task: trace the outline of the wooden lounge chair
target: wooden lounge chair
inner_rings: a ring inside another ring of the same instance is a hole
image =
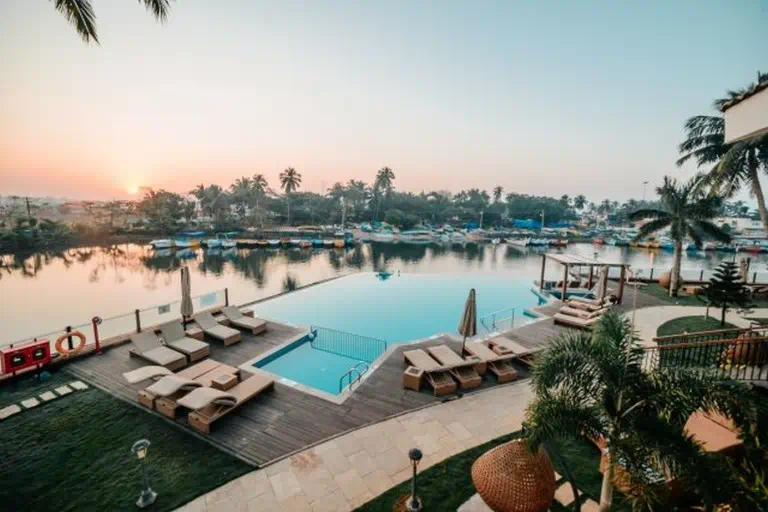
[[[595,305],[584,302],[571,299],[566,303],[567,307],[581,310],[590,312],[594,312],[602,310],[607,307],[605,304]]]
[[[589,311],[581,309],[573,308],[568,306],[564,306],[560,308],[559,313],[580,318],[587,320],[601,316],[605,312],[610,308],[604,308],[594,311]]]
[[[522,362],[529,365],[533,364],[535,353],[542,349],[530,349],[510,339],[503,336],[498,336],[488,340],[484,343],[495,353],[501,355],[514,355]]]
[[[166,345],[175,350],[184,354],[190,363],[197,361],[206,357],[210,354],[210,348],[209,344],[187,336],[180,321],[172,321],[160,326],[162,336]]]
[[[177,410],[179,406],[179,400],[186,396],[188,393],[198,389],[211,387],[213,382],[221,377],[230,376],[239,381],[239,369],[220,363],[216,367],[209,371],[194,378],[195,385],[187,385],[176,390],[168,394],[155,396],[155,410],[160,413],[170,418],[175,418]],[[160,393],[160,390],[154,389],[154,393]],[[148,387],[145,391],[150,392]]]
[[[146,331],[134,334],[131,338],[134,347],[129,350],[129,356],[137,357],[155,365],[162,366],[172,371],[182,368],[187,365],[187,359],[185,355],[161,344],[161,342],[153,331]]]
[[[123,376],[129,384],[135,384],[147,380],[152,380],[159,382],[168,377],[185,380],[193,380],[213,370],[223,364],[211,359],[209,359],[200,363],[190,366],[175,374],[164,367],[160,366],[146,366],[129,372],[123,373]],[[153,391],[158,388],[154,388],[150,391],[151,386],[148,388],[143,389],[138,392],[138,399],[141,404],[150,409],[155,409],[155,400],[158,396]],[[159,389],[166,390],[165,385]]]
[[[188,408],[193,411],[187,417],[189,425],[202,433],[210,433],[211,424],[252,398],[273,387],[274,379],[265,372],[256,372],[255,374],[226,390],[222,390],[210,388],[199,388],[189,393],[178,401],[178,405]]]
[[[584,329],[592,329],[600,319],[600,316],[595,317],[588,319],[581,318],[560,313],[558,313],[553,316],[555,324],[567,325],[566,326]]]
[[[441,365],[421,349],[416,349],[403,352],[405,362],[423,374],[419,376],[419,383],[422,377],[425,378],[432,388],[435,396],[439,396],[455,392],[457,388],[457,384],[450,376],[449,369]],[[404,383],[409,374],[412,368],[407,368],[404,377]]]
[[[517,372],[511,362],[517,357],[514,354],[502,355],[497,354],[485,345],[481,343],[466,343],[463,350],[468,354],[477,357],[487,365],[487,369],[496,376],[499,383],[503,383],[516,380],[518,376]]]
[[[257,335],[264,333],[267,329],[266,322],[263,320],[247,316],[236,307],[230,306],[222,308],[222,314],[230,321],[231,325],[245,330],[249,330],[252,334]]]
[[[230,345],[237,342],[241,341],[242,337],[239,331],[219,324],[210,312],[206,311],[193,316],[193,320],[198,324],[205,334],[221,341],[226,345]]]
[[[593,306],[602,307],[604,303],[604,299],[601,300],[578,296],[574,296],[569,299],[569,301],[585,303]]]
[[[474,367],[474,363],[466,361],[449,347],[445,345],[433,347],[429,347],[427,352],[440,363],[451,367],[450,372],[453,377],[458,381],[461,389],[470,389],[478,387],[482,384],[482,378],[478,374]]]

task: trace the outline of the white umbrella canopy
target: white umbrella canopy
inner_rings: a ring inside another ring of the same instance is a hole
[[[191,317],[193,313],[193,305],[191,295],[191,287],[189,271],[187,267],[182,267],[181,272],[181,291],[182,295],[181,306],[181,312],[184,324],[186,328],[187,319]]]
[[[458,327],[458,332],[463,335],[462,354],[463,352],[467,337],[471,337],[476,335],[477,331],[476,322],[477,324],[476,294],[475,289],[471,289],[465,305],[463,314]]]

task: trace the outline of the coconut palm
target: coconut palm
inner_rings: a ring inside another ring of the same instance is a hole
[[[236,179],[234,183],[230,187],[231,197],[231,201],[237,212],[241,218],[244,218],[248,207],[253,206],[253,195],[251,178],[245,176]]]
[[[99,45],[98,37],[96,31],[96,19],[91,0],[55,0],[55,9],[64,15],[69,23],[73,26],[85,43],[92,41]],[[170,0],[139,0],[139,3],[143,3],[147,10],[151,11],[155,18],[162,23],[166,22],[170,8]]]
[[[674,259],[669,294],[676,297],[680,280],[680,268],[684,241],[688,236],[700,247],[703,238],[710,238],[724,242],[730,241],[730,235],[710,221],[716,216],[722,202],[718,196],[705,195],[701,187],[702,176],[697,176],[685,183],[678,183],[675,179],[665,176],[663,185],[656,189],[661,205],[661,209],[643,208],[629,214],[629,219],[634,221],[652,219],[640,228],[636,239],[643,238],[657,232],[668,228],[674,243]]]
[[[707,168],[708,180],[701,183],[711,187],[713,193],[729,199],[743,188],[747,188],[755,199],[764,229],[768,234],[768,212],[760,179],[761,171],[768,174],[768,135],[753,138],[731,144],[725,144],[725,121],[722,114],[717,116],[703,115],[691,117],[685,122],[686,139],[677,147],[682,156],[677,161],[677,165],[681,166],[690,160],[695,160],[699,168]],[[758,73],[758,83],[738,91],[728,91],[727,97],[716,99],[713,106],[720,111],[727,103],[768,80],[768,74]]]
[[[281,187],[285,192],[287,204],[287,222],[290,226],[290,195],[298,189],[301,185],[302,177],[293,167],[289,167],[280,174],[279,177],[281,183]]]
[[[725,460],[704,453],[698,443],[685,433],[683,427],[689,416],[696,411],[716,412],[732,418],[743,432],[755,432],[760,408],[758,401],[745,386],[734,381],[713,379],[697,369],[642,368],[645,354],[628,320],[615,312],[608,312],[602,317],[593,333],[569,330],[554,337],[533,368],[533,381],[536,397],[526,410],[526,432],[532,448],[550,440],[586,438],[605,441],[607,463],[603,476],[599,510],[606,511],[611,507],[615,469],[618,461],[629,477],[638,501],[650,497],[653,472],[666,471],[675,476],[689,493],[697,493],[702,500],[709,503],[733,482]]]
[[[263,228],[263,219],[259,211],[259,201],[264,198],[270,189],[266,178],[263,174],[257,173],[251,179],[251,185],[256,213],[259,213],[260,222]]]
[[[574,208],[575,208],[580,211],[586,207],[587,201],[586,197],[583,195],[579,195],[574,199],[573,204]]]
[[[385,166],[378,171],[375,178],[373,188],[373,194],[376,198],[376,210],[374,216],[374,221],[377,218],[382,198],[382,190],[387,199],[389,198],[392,192],[395,175],[391,168]]]
[[[493,197],[494,203],[499,203],[501,200],[503,193],[504,190],[502,186],[497,185],[493,190]]]

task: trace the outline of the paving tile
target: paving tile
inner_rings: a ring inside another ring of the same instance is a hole
[[[555,492],[555,499],[563,505],[567,506],[574,502],[574,497],[572,487],[570,483],[566,482],[558,487]]]
[[[386,491],[395,485],[385,471],[379,469],[363,477],[363,480],[368,488],[368,489],[373,496],[376,496]]]
[[[85,390],[89,388],[89,386],[81,381],[74,381],[69,383],[69,386],[75,389],[76,390]]]
[[[260,496],[266,493],[273,493],[272,488],[265,470],[257,470],[240,477],[241,484],[246,501],[254,497]]]
[[[320,455],[316,454],[313,450],[307,450],[289,458],[290,470],[297,475],[303,472],[309,472],[321,466],[323,461]]]
[[[280,509],[280,506],[275,496],[271,491],[250,499],[246,503],[248,512],[273,512]]]
[[[368,491],[366,484],[354,469],[351,469],[334,477],[345,497],[349,500],[358,496]]]
[[[266,467],[265,470],[268,478],[270,477],[283,472],[290,469],[291,465],[290,459],[284,459],[277,462]]]
[[[212,510],[211,507],[219,502],[226,502],[230,504],[237,502],[245,503],[243,490],[240,478],[229,482],[223,485],[206,495],[206,503],[208,510]]]
[[[311,502],[327,496],[338,490],[339,486],[331,473],[324,467],[320,467],[308,472],[303,472],[297,475],[296,477],[304,493]]]
[[[278,502],[280,509],[287,511],[294,512],[312,512],[312,507],[307,497],[303,495],[295,495],[283,500]]]
[[[322,455],[329,451],[338,451],[339,448],[335,440],[331,440],[320,444],[312,448],[317,455]],[[351,435],[350,433],[346,435]]]
[[[282,501],[289,497],[302,493],[302,489],[295,475],[290,471],[284,471],[268,478],[272,486],[274,494],[278,502]]]
[[[377,468],[385,471],[390,477],[405,469],[409,468],[411,463],[407,456],[395,448],[391,448],[374,457],[374,462]]]
[[[431,420],[422,424],[422,433],[431,435],[434,439],[438,440],[446,436],[450,435],[450,433],[443,424],[435,420]]]
[[[460,421],[455,421],[446,425],[447,430],[459,441],[463,441],[472,437],[472,435]]]
[[[21,405],[26,409],[29,409],[37,406],[40,404],[39,400],[33,397],[25,400],[21,401]]]
[[[375,497],[369,492],[367,491],[361,494],[349,501],[352,510],[356,509],[361,506],[367,503]]]
[[[394,446],[394,445],[391,439],[382,433],[381,433],[373,437],[369,437],[362,439],[362,443],[366,452],[372,456],[374,456]]]
[[[424,455],[430,455],[438,452],[441,448],[440,443],[436,440],[429,434],[424,434],[413,437],[417,447],[421,450]]]
[[[348,456],[359,452],[364,449],[363,445],[362,440],[358,438],[353,435],[348,434],[335,439],[335,441],[339,450],[343,455]]]
[[[72,393],[73,391],[70,387],[66,385],[62,385],[62,386],[55,388],[55,392],[61,396],[63,396]]]
[[[47,402],[53,400],[57,398],[57,395],[50,391],[47,391],[39,395],[39,398],[45,402]]]
[[[394,435],[391,439],[394,445],[401,453],[406,454],[413,448],[417,446],[414,437],[419,434],[414,431],[404,431]]]
[[[226,499],[211,503],[206,505],[206,512],[248,512],[249,508],[248,503],[244,501],[236,499]]]
[[[480,496],[476,493],[466,502],[459,506],[456,512],[492,512],[492,509],[484,502]]]
[[[0,420],[4,420],[18,413],[22,410],[20,406],[14,404],[1,409],[0,410]]]
[[[313,501],[311,504],[313,512],[345,512],[353,509],[352,507],[342,491],[340,489],[327,496],[321,499]]]
[[[351,468],[348,458],[342,454],[338,448],[334,443],[334,450],[325,452],[321,455],[322,463],[334,476],[345,472]]]
[[[207,512],[206,497],[202,496],[186,504],[176,511],[178,512]]]
[[[361,477],[364,477],[370,473],[377,469],[376,465],[373,459],[366,450],[353,455],[348,458],[351,467],[355,469]]]
[[[390,475],[393,485],[397,485],[403,482],[412,478],[412,469],[410,468],[400,471],[394,475]]]

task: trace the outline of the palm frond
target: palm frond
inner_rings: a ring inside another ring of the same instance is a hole
[[[159,21],[163,23],[167,20],[170,9],[170,0],[139,0],[140,3],[143,3],[147,10],[149,10],[155,17]]]
[[[669,217],[670,213],[664,210],[654,209],[640,209],[633,212],[629,213],[628,218],[631,220],[642,220],[647,218],[656,219],[665,219]]]
[[[577,439],[584,435],[594,438],[602,438],[607,436],[607,429],[597,406],[587,406],[563,394],[555,396],[543,391],[527,408],[525,424],[527,437],[532,448],[536,449],[543,441],[562,439]]]
[[[713,239],[725,243],[729,243],[732,238],[731,236],[713,223],[709,221],[700,220],[693,223],[693,227],[696,232],[700,234],[704,234],[707,238]]]
[[[635,238],[636,240],[641,239],[666,228],[672,224],[673,220],[670,215],[669,217],[659,218],[650,222],[642,226],[639,231],[637,236]]]
[[[55,6],[56,10],[63,14],[69,23],[74,26],[76,30],[85,43],[89,43],[91,40],[99,44],[95,23],[96,19],[90,0],[55,0]]]

